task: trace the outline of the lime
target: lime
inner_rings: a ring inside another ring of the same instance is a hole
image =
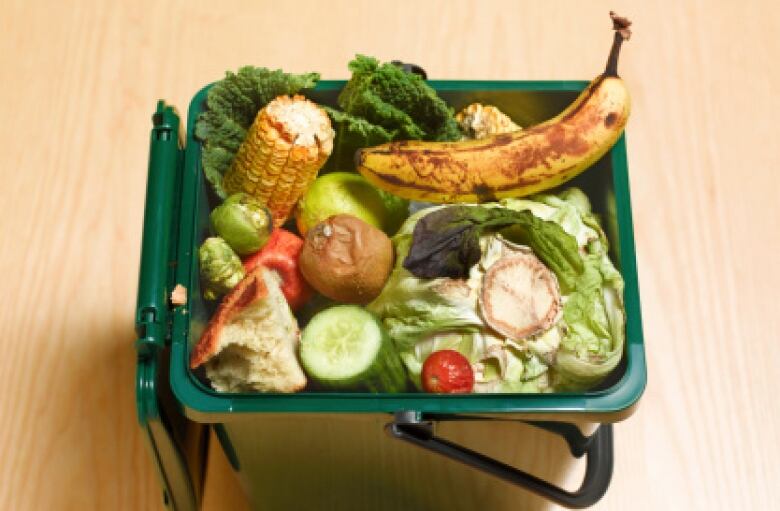
[[[392,237],[408,215],[408,201],[378,189],[358,174],[349,172],[333,172],[317,178],[297,204],[296,212],[297,227],[303,236],[309,228],[333,215],[342,214],[352,215],[382,230]]]

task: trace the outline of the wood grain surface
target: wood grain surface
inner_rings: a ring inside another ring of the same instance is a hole
[[[0,507],[7,509],[161,509],[160,490],[135,417],[133,325],[151,113],[158,97],[185,109],[193,93],[228,70],[248,63],[297,71],[318,70],[327,78],[346,78],[346,62],[357,52],[419,63],[435,78],[534,79],[590,79],[602,69],[610,42],[608,11],[612,8],[634,20],[634,37],[625,45],[620,68],[633,94],[633,113],[627,131],[637,248],[650,383],[636,415],[615,428],[617,456],[612,486],[595,510],[717,509],[778,509],[775,489],[780,482],[780,406],[776,391],[780,362],[780,263],[780,158],[777,150],[780,78],[780,9],[775,2],[505,1],[300,1],[294,2],[170,1],[95,2],[0,1],[0,444]],[[543,435],[512,435],[510,458],[525,468],[573,486],[582,473],[580,464],[559,472],[566,451]],[[203,509],[246,509],[238,484],[216,442],[212,442]],[[557,509],[503,483],[491,487],[511,509]]]

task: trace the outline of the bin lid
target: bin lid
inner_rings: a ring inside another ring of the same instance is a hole
[[[188,511],[198,509],[201,498],[208,437],[207,428],[201,424],[190,421],[181,413],[171,391],[167,376],[170,368],[170,308],[167,298],[174,281],[172,259],[176,244],[177,233],[173,219],[178,217],[178,203],[173,192],[180,182],[182,155],[179,117],[174,108],[160,101],[154,114],[150,143],[150,152],[136,315],[135,322],[137,337],[135,344],[137,351],[136,396],[137,413],[147,446],[150,450],[163,491],[162,500],[167,509]]]
[[[156,467],[156,471],[162,488],[162,499],[166,508],[174,511],[183,511],[198,510],[201,501],[207,449],[208,435],[207,428],[202,425],[188,420],[177,410],[169,387],[165,384],[166,378],[159,375],[168,373],[169,356],[165,356],[164,364],[158,364],[158,359],[139,360],[137,367],[136,391],[138,416],[142,428],[145,441]]]

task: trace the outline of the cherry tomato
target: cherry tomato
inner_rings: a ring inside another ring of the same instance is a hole
[[[425,391],[436,393],[470,393],[474,385],[474,375],[470,362],[460,353],[453,350],[441,350],[433,353],[427,357],[422,368],[422,383]]]

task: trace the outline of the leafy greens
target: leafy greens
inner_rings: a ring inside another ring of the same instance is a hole
[[[452,110],[420,76],[410,73],[391,63],[382,63],[371,57],[358,55],[348,65],[352,75],[339,96],[337,101],[341,111],[326,107],[334,126],[337,144],[332,157],[337,168],[345,168],[352,163],[355,151],[359,148],[382,144],[393,140],[412,139],[446,141],[460,139],[462,135]]]
[[[373,124],[382,126],[395,138],[431,140],[457,140],[462,136],[452,110],[420,76],[410,73],[391,63],[380,64],[376,58],[358,55],[348,65],[353,75],[340,94],[338,100],[339,106],[350,115],[362,118]]]
[[[407,220],[393,239],[397,263],[382,293],[367,307],[380,318],[400,353],[412,380],[418,384],[422,363],[431,352],[441,349],[456,349],[469,359],[475,369],[477,392],[532,392],[579,391],[593,387],[615,368],[622,357],[625,338],[625,320],[622,299],[624,281],[609,259],[607,240],[585,194],[576,188],[570,188],[556,195],[548,194],[475,206],[440,206],[420,211]],[[557,275],[561,289],[563,308],[560,318],[551,328],[541,334],[523,339],[505,338],[487,326],[481,316],[478,297],[485,271],[504,255],[501,246],[509,241],[526,245]],[[412,266],[456,268],[459,277],[420,278],[404,266],[417,241],[417,228],[434,236],[421,246]],[[452,239],[477,239],[465,248],[466,256],[462,256]],[[449,250],[451,256],[434,259],[437,247]],[[468,265],[475,252],[478,259],[474,265]],[[505,227],[506,219],[514,219],[516,223]]]
[[[540,219],[528,210],[516,211],[504,208],[473,206],[453,206],[437,210],[425,216],[415,226],[411,248],[403,263],[404,267],[418,278],[434,278],[439,277],[464,278],[481,257],[480,238],[491,231],[501,231],[503,236],[512,241],[529,246],[537,255],[556,275],[564,292],[573,288],[576,277],[584,268],[578,250],[576,239],[565,232],[557,223]]]

